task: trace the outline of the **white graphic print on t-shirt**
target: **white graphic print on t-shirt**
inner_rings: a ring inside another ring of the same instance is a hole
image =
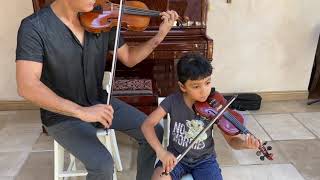
[[[186,147],[190,144],[191,144],[192,140],[200,133],[203,128],[204,130],[204,124],[202,121],[193,119],[195,120],[186,120],[186,124],[180,123],[181,122],[176,122],[175,121],[173,130],[171,134],[173,137],[173,142],[174,142],[181,146]],[[208,136],[207,135],[205,131],[199,138],[193,147],[193,149],[200,150],[206,147],[205,146],[204,140],[206,140]],[[187,129],[186,131],[186,127],[187,125]]]

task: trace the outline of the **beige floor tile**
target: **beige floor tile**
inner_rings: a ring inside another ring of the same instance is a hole
[[[15,176],[19,171],[21,167],[27,158],[28,156],[28,152],[0,152],[0,175],[3,176]]]
[[[304,180],[304,179],[299,173],[293,165],[289,164],[272,164],[268,165],[247,165],[243,166],[223,167],[221,168],[224,179],[225,180]]]
[[[53,151],[53,138],[50,136],[44,133],[43,134],[42,132],[36,141],[32,148],[32,151],[49,151],[49,150]]]
[[[283,153],[276,144],[272,142],[268,142],[267,145],[272,147],[272,150],[268,152],[274,154],[274,160],[268,160],[266,157],[264,161],[261,161],[259,156],[256,155],[257,150],[248,149],[244,150],[232,150],[233,155],[241,165],[260,164],[280,164],[289,163],[288,159],[283,155]]]
[[[16,178],[12,176],[11,177],[9,176],[0,176],[0,180],[14,180]]]
[[[254,118],[252,115],[246,115],[244,116],[246,120],[245,123],[246,128],[254,135],[258,138],[263,141],[271,141],[271,138],[269,136],[259,124]]]
[[[53,142],[52,138],[41,133],[41,127],[39,111],[6,111],[0,113],[0,180],[8,180],[18,173],[16,180],[52,180],[53,176]],[[271,162],[260,162],[256,156],[254,151],[236,151],[231,149],[224,139],[220,132],[215,131],[214,135],[219,164],[221,165],[226,180],[242,179],[251,180],[261,179],[264,180],[270,179],[283,180],[291,179],[296,180],[303,179],[299,172],[308,180],[320,180],[320,176],[316,168],[320,167],[318,151],[320,144],[320,139],[312,140],[278,141],[270,143],[273,145],[276,160]],[[271,138],[275,140],[288,139],[305,139],[316,138],[308,129],[317,134],[318,127],[317,120],[320,119],[320,103],[309,106],[306,106],[306,101],[285,101],[281,102],[269,102],[263,103],[260,111],[241,112],[248,120],[246,125],[248,129],[262,139],[267,140]],[[137,143],[133,139],[122,133],[116,132],[120,152],[120,156],[124,167],[124,171],[118,173],[118,180],[130,180],[135,179],[136,169]],[[85,180],[85,177],[80,177],[73,180]],[[16,169],[9,169],[7,162]],[[6,162],[5,167],[1,166],[1,162]],[[32,148],[32,152],[28,158],[28,153]],[[80,170],[84,165],[80,165]],[[308,112],[318,112],[319,113],[310,113]],[[64,157],[67,161],[68,156]],[[19,133],[13,133],[18,130]],[[19,152],[10,152],[12,151],[21,151]]]
[[[118,144],[126,144],[128,145],[137,144],[135,140],[129,136],[124,133],[117,131],[115,131],[116,137],[116,141],[117,139]]]
[[[52,180],[53,178],[53,152],[32,152],[17,176],[16,180]],[[117,172],[117,176],[119,180],[124,180],[128,179],[135,177],[136,171],[136,169],[131,167],[131,169],[125,169],[121,172]],[[83,164],[77,160],[77,169],[82,170],[84,170]],[[66,153],[65,158],[65,169],[67,166],[69,161],[69,157]],[[70,179],[73,180],[85,180],[85,177],[74,177]],[[125,163],[128,163],[126,158],[122,158],[124,156],[121,156],[123,165],[126,167]]]
[[[33,145],[39,136],[41,131],[41,128],[39,111],[9,111],[12,113],[6,114],[0,114],[0,152],[21,151],[30,151]]]
[[[304,125],[309,129],[315,134],[319,137],[320,137],[320,112],[311,112],[307,113],[293,113],[293,116],[296,118]]]
[[[40,128],[36,128],[28,126],[18,128],[10,127],[3,128],[0,132],[0,152],[22,151],[29,151],[31,150],[33,145],[36,141],[40,134]]]
[[[290,114],[268,114],[266,115],[254,115],[254,117],[258,122],[270,136],[273,140],[281,140],[300,139],[313,139],[316,137],[298,121]]]
[[[272,145],[273,149],[271,152],[278,156],[275,160],[271,161],[267,160],[263,161],[261,161],[259,157],[256,156],[256,151],[258,150],[235,150],[229,147],[229,146],[225,141],[222,135],[219,139],[215,138],[215,142],[216,141],[220,142],[216,145],[216,150],[218,150],[218,161],[223,158],[223,160],[227,159],[229,160],[229,164],[260,164],[281,163],[287,163],[287,160],[281,154],[278,149],[274,146],[272,142],[268,142],[267,146],[268,145]],[[263,129],[253,117],[252,115],[246,114],[244,116],[246,120],[245,125],[248,129],[251,132],[257,137],[263,140],[264,141],[269,141],[271,140],[269,136],[267,135]],[[224,161],[223,161],[219,164],[224,165],[229,165]],[[226,157],[226,152],[230,153]],[[230,160],[232,162],[234,163],[230,163]]]
[[[7,121],[0,121],[0,133],[6,126]]]
[[[16,178],[16,180],[52,180],[53,178],[53,152],[34,152],[29,154],[29,156]]]
[[[118,180],[135,180],[136,178],[136,170],[125,170],[127,171],[118,172],[117,175]]]
[[[213,136],[215,143],[215,149],[217,156],[217,161],[218,161],[220,165],[238,165],[238,162],[234,156],[231,148],[225,140],[221,133],[219,129],[215,126]]]
[[[119,145],[118,143],[120,153],[120,157],[122,164],[124,172],[125,171],[132,169],[136,169],[137,155],[137,151],[138,153],[137,147],[136,147],[131,144],[132,145],[124,144],[120,143]]]
[[[245,111],[234,110],[237,112],[243,115],[251,114],[249,113],[251,112],[247,110]]]
[[[320,140],[318,139],[316,140],[302,140],[286,141],[282,141],[276,142],[276,143],[283,153],[287,158],[298,170],[307,180],[320,180],[320,173],[319,169],[320,165],[320,156],[319,152],[320,146]]]

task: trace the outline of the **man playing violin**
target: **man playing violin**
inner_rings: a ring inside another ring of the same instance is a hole
[[[190,145],[192,141],[210,122],[199,117],[192,108],[195,102],[205,102],[210,95],[212,86],[211,81],[212,67],[209,61],[199,54],[187,54],[180,59],[177,66],[178,83],[180,90],[170,95],[163,100],[158,108],[148,116],[147,120],[142,124],[142,130],[147,140],[155,151],[160,161],[156,164],[156,168],[152,180],[180,180],[186,174],[192,174],[194,180],[222,180],[222,175],[216,158],[216,154],[214,149],[215,145],[212,135],[212,127],[197,139],[196,143],[187,154],[183,157],[181,161],[177,163],[177,156],[182,153]],[[251,135],[249,135],[244,138],[240,136],[232,136],[222,133],[224,137],[230,146],[235,149],[255,149],[259,147],[260,141]],[[170,132],[169,145],[166,150],[161,144],[156,135],[154,128],[168,113],[170,116]],[[168,176],[160,176],[164,172],[170,172]]]
[[[95,4],[94,0],[56,0],[50,5],[22,20],[17,37],[16,62],[16,76],[19,95],[35,104],[40,106],[42,123],[48,132],[57,142],[74,155],[84,164],[88,172],[87,180],[108,180],[112,178],[114,168],[112,157],[110,153],[99,141],[96,136],[97,128],[95,124],[99,123],[106,128],[111,128],[123,132],[137,140],[139,144],[137,167],[137,180],[150,180],[156,156],[154,152],[143,136],[140,127],[146,115],[133,107],[115,98],[111,98],[111,105],[105,105],[107,95],[102,86],[107,51],[113,51],[115,36],[115,29],[102,33],[98,36],[84,30],[80,23],[78,16],[79,12],[87,12],[93,10]],[[129,47],[120,37],[117,55],[120,62],[129,67],[136,65],[148,56],[153,50],[165,37],[179,16],[173,11],[161,12],[162,23],[157,34],[148,41],[136,47]],[[156,135],[161,141],[163,129],[159,126],[155,126]]]

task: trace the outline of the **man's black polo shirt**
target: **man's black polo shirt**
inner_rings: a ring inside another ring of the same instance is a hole
[[[42,9],[36,13],[22,20],[18,33],[16,55],[16,60],[27,60],[39,62],[43,64],[41,79],[42,82],[59,96],[72,101],[83,106],[88,106],[102,102],[103,93],[102,84],[105,66],[105,60],[108,49],[113,51],[115,35],[115,29],[108,33],[103,33],[98,36],[89,32],[85,32],[83,46],[67,26],[55,15],[50,6]],[[49,126],[68,119],[75,119],[70,117],[65,116],[41,109],[41,118],[44,125]],[[119,43],[120,48],[125,42],[120,38]]]

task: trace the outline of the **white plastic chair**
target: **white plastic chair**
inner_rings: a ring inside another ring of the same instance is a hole
[[[54,142],[54,180],[65,180],[69,178],[69,177],[86,176],[88,171],[84,170],[77,170],[75,157],[70,153],[69,152],[70,157],[70,161],[68,166],[66,170],[64,170],[64,158],[65,150],[60,144],[55,141]],[[98,129],[97,134],[97,136],[103,145],[108,149],[112,156],[115,164],[115,168],[113,176],[113,180],[117,180],[116,171],[122,171],[123,169],[120,158],[118,147],[114,130],[112,129],[104,130],[106,129]]]

